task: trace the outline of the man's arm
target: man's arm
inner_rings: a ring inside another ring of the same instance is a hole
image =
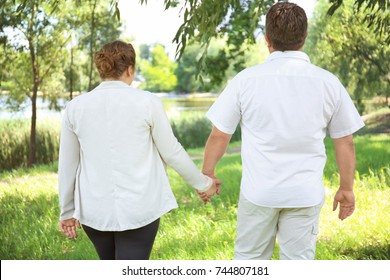
[[[218,162],[224,154],[232,136],[233,135],[224,133],[215,127],[213,127],[205,146],[203,165],[202,172],[203,174],[215,179],[217,183],[207,192],[198,192],[199,197],[206,203],[211,201],[211,196],[215,194],[220,194],[220,189],[221,181],[215,178],[215,169]]]
[[[351,216],[354,211],[355,207],[355,198],[353,190],[354,178],[355,166],[356,160],[355,156],[355,152],[352,134],[341,138],[333,139],[334,146],[335,148],[336,160],[339,171],[340,179],[340,186],[334,198],[333,211],[337,210],[337,206],[340,205],[339,212],[339,217],[342,221],[349,216]]]
[[[225,152],[232,136],[231,134],[227,134],[221,131],[217,127],[213,127],[205,146],[204,157],[202,172],[206,175],[210,177],[215,178],[215,169],[218,162],[221,159]]]

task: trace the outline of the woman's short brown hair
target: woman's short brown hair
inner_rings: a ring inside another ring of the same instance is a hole
[[[127,70],[129,66],[135,67],[136,59],[136,55],[133,47],[130,43],[126,43],[120,40],[116,40],[103,46],[95,55],[95,62],[96,66],[101,78],[105,79],[109,78],[114,79],[118,78]]]
[[[270,40],[273,48],[280,51],[293,50],[298,50],[303,46],[307,35],[307,17],[305,11],[297,5],[293,3],[280,2],[273,5],[268,12],[266,16],[266,34]]]

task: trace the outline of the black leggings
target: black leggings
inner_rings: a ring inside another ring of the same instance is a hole
[[[157,220],[148,225],[137,229],[131,230],[111,232],[107,231],[98,231],[83,224],[83,228],[89,238],[92,242],[101,260],[145,260],[149,259],[153,245],[159,226],[160,219]]]

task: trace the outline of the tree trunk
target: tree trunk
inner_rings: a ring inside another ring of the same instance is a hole
[[[89,91],[92,90],[92,78],[94,63],[94,48],[95,22],[95,13],[97,2],[97,0],[94,0],[91,17],[91,27],[90,46],[90,60],[89,79],[89,84],[88,89]]]
[[[30,139],[29,156],[27,166],[30,167],[34,164],[36,163],[36,121],[37,117],[36,106],[37,93],[37,89],[34,89],[33,92],[31,99],[32,103],[32,111],[31,122]],[[36,85],[34,85],[34,88],[36,88]]]
[[[73,62],[74,64],[73,57],[73,44],[71,47],[70,53],[71,52],[70,70],[70,96],[69,96],[71,101],[73,97],[73,82],[74,84],[73,77]]]
[[[36,163],[36,130],[37,108],[37,104],[36,104],[39,85],[39,76],[38,67],[36,59],[34,47],[33,47],[31,39],[29,39],[31,60],[33,71],[33,89],[31,98],[32,106],[31,125],[30,136],[30,140],[29,155],[27,165],[29,167]]]
[[[31,19],[29,25],[29,30],[28,35],[29,33],[28,41],[31,60],[31,64],[33,72],[33,83],[32,96],[30,97],[32,104],[31,126],[30,135],[30,139],[29,154],[27,164],[28,168],[29,167],[36,163],[36,121],[37,117],[36,104],[38,90],[40,81],[39,78],[39,73],[38,64],[36,58],[36,53],[34,45],[34,37],[33,27],[35,23],[35,10],[37,6],[33,5],[31,13]]]

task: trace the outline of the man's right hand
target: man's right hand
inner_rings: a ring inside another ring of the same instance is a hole
[[[352,215],[354,211],[355,207],[355,199],[354,192],[351,190],[345,190],[339,189],[335,195],[333,205],[333,212],[337,209],[338,204],[339,206],[339,216],[338,214],[339,219],[343,220]]]

